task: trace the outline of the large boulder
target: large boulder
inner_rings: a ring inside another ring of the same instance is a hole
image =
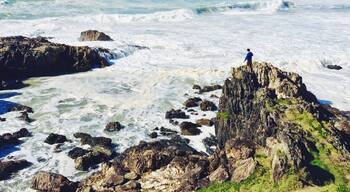
[[[32,164],[31,163],[25,160],[14,160],[6,161],[0,160],[0,181],[3,180],[9,179],[13,173],[15,173],[18,171],[28,167]]]
[[[36,173],[32,179],[32,183],[31,188],[32,188],[39,191],[54,192],[75,192],[78,186],[78,184],[79,183],[70,181],[69,179],[59,174],[57,174],[49,172],[39,171],[41,172]]]
[[[202,99],[198,97],[195,97],[187,99],[184,103],[184,106],[189,108],[194,107],[195,107],[199,106],[199,102],[203,101],[202,100]]]
[[[80,36],[80,40],[83,41],[113,41],[113,39],[109,36],[102,32],[100,32],[96,30],[89,30],[81,32]]]
[[[124,128],[125,127],[118,122],[109,122],[106,126],[104,130],[108,132],[111,132],[118,131]]]
[[[41,37],[35,38],[29,38],[21,36],[13,36],[11,37],[0,37],[0,80],[10,80],[26,78],[35,76],[52,75],[63,73],[70,73],[86,71],[90,70],[95,66],[101,65],[102,61],[104,61],[96,50],[88,47],[82,47],[70,46],[62,44],[53,43]]]

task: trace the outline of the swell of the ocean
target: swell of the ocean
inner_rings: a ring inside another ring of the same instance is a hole
[[[185,94],[195,95],[192,84],[205,85],[215,83],[222,83],[230,74],[231,67],[242,65],[246,47],[251,48],[254,53],[254,60],[267,61],[285,70],[299,73],[308,87],[318,98],[343,110],[350,110],[350,12],[348,0],[259,0],[251,1],[237,0],[233,1],[155,0],[140,1],[132,0],[90,0],[84,1],[62,0],[0,0],[0,36],[22,35],[32,37],[40,36],[51,37],[50,41],[72,45],[83,45],[108,48],[121,55],[109,68],[97,69],[84,73],[50,77],[32,78],[26,81],[31,86],[17,90],[0,91],[0,103],[16,102],[33,107],[35,112],[32,116],[36,121],[28,124],[17,119],[18,113],[0,114],[8,121],[0,123],[0,133],[13,132],[23,127],[28,128],[34,136],[27,139],[14,151],[0,152],[0,158],[23,158],[33,162],[32,166],[17,173],[9,180],[0,182],[0,191],[29,191],[30,179],[34,173],[40,170],[48,170],[62,174],[73,180],[78,180],[91,173],[75,171],[73,160],[67,157],[67,152],[75,146],[79,146],[79,142],[73,137],[73,133],[80,131],[89,133],[93,135],[110,137],[116,145],[116,150],[121,151],[143,140],[152,140],[147,136],[154,128],[162,126],[176,130],[180,130],[164,119],[164,113],[171,108],[181,108],[186,98]],[[78,40],[80,32],[89,29],[102,30],[115,40],[110,42],[82,42]],[[74,142],[65,144],[61,153],[53,153],[53,148],[42,141],[52,132],[65,135]],[[189,137],[192,146],[199,150],[205,150],[201,141],[204,137],[214,134],[214,127],[204,128],[202,135],[195,137]],[[118,133],[108,134],[102,130],[108,121],[119,121],[127,127]],[[324,68],[328,64],[342,65],[343,69],[339,71]],[[133,44],[150,48],[139,50],[131,49]],[[209,113],[206,117],[213,117],[216,113]],[[202,113],[192,119],[201,118]],[[2,98],[4,94],[11,96]],[[218,99],[211,99],[217,103]]]

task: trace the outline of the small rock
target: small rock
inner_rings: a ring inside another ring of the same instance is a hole
[[[178,133],[175,131],[167,128],[161,127],[160,130],[160,134],[166,136],[176,135]]]
[[[217,95],[213,94],[209,97],[212,98],[219,98]]]
[[[134,172],[128,172],[130,173],[126,173],[124,176],[125,179],[132,180],[137,180],[139,176]]]
[[[31,188],[32,188],[39,191],[56,192],[75,192],[78,186],[78,182],[73,182],[68,179],[62,175],[48,172],[40,171],[41,172],[36,173],[32,179],[32,183]]]
[[[184,102],[184,106],[189,108],[194,107],[195,107],[199,106],[199,102],[203,100],[202,99],[198,97],[193,97],[195,98],[190,98]]]
[[[205,119],[204,118],[196,120],[196,124],[203,126],[213,126],[214,125],[214,121],[213,123],[210,119]]]
[[[30,113],[33,113],[34,112],[32,108],[30,107],[18,104],[8,109],[8,112],[19,111]]]
[[[206,92],[210,92],[216,90],[222,89],[222,86],[220,85],[212,85],[208,86],[204,86],[202,89],[201,88],[199,92],[202,93]]]
[[[30,123],[34,121],[34,120],[29,117],[28,112],[21,112],[21,114],[18,118],[28,123]]]
[[[202,87],[196,84],[194,85],[193,85],[192,89],[195,89],[200,90],[201,88]]]
[[[62,152],[62,148],[60,147],[62,147],[62,143],[58,143],[60,144],[56,144],[54,147],[53,153],[54,151],[54,153],[58,153]]]
[[[6,120],[6,118],[4,118],[0,117],[0,122],[5,122]]]
[[[96,31],[98,30],[89,30],[81,32],[80,39],[82,41],[113,41],[113,39],[109,36],[102,32]]]
[[[181,119],[187,119],[190,117],[186,115],[186,113],[179,109],[180,110],[176,110],[172,109],[171,110],[166,112],[165,118],[168,119],[178,118]]]
[[[187,121],[180,123],[181,134],[184,135],[199,135],[201,132],[201,130],[196,127],[200,127],[200,125],[195,124],[191,122],[185,122]]]
[[[175,126],[179,124],[179,122],[172,119],[170,119],[169,122],[170,124],[175,125]]]
[[[108,132],[112,132],[121,130],[121,129],[125,127],[123,126],[118,122],[111,122],[107,124],[104,130]]]
[[[152,138],[157,138],[158,136],[157,132],[153,132],[148,135]]]
[[[51,145],[57,143],[63,143],[67,141],[67,140],[66,136],[52,133],[51,132],[47,138],[46,138],[44,142],[49,144]]]
[[[207,100],[203,101],[200,105],[200,109],[203,111],[214,111],[218,109],[216,105],[212,102]]]
[[[257,164],[256,161],[252,158],[247,158],[249,159],[241,160],[235,164],[237,165],[237,167],[234,171],[233,175],[232,176],[232,181],[239,183],[244,180],[248,178],[248,177],[254,173]]]
[[[212,135],[209,136],[211,137],[207,137],[202,140],[203,143],[206,148],[206,152],[209,154],[213,154],[214,152],[214,150],[217,145],[217,140],[216,136]]]
[[[89,152],[89,151],[79,147],[76,147],[74,148],[68,152],[68,156],[73,159],[75,159],[79,157],[84,155]]]
[[[110,147],[112,143],[112,140],[110,138],[104,137],[93,137],[90,135],[85,133],[77,132],[79,133],[75,133],[74,136],[76,138],[80,138],[81,140],[81,144],[83,145],[87,144],[93,147],[98,145],[106,147]]]
[[[25,160],[18,160],[12,161],[14,160],[8,161],[4,161],[0,160],[0,181],[3,180],[9,179],[13,173],[28,167],[32,164],[31,163]]]
[[[342,68],[342,67],[338,65],[328,65],[326,66],[328,69],[341,70]]]
[[[229,179],[229,175],[227,171],[224,166],[220,165],[216,170],[209,175],[209,178],[210,182],[217,182],[221,183],[224,182]]]

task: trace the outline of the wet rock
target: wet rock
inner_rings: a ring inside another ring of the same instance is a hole
[[[212,102],[207,100],[206,100],[202,102],[201,101],[200,108],[202,111],[216,111],[218,109],[216,105]]]
[[[193,84],[193,89],[201,90],[201,86],[200,86],[196,84],[194,86]]]
[[[21,128],[20,130],[13,133],[12,135],[17,138],[28,137],[32,136],[31,135],[29,131],[25,128]]]
[[[85,171],[94,166],[100,163],[108,161],[111,158],[106,155],[102,153],[95,151],[91,151],[93,152],[86,153],[85,155],[77,157],[74,162],[75,162],[75,167],[77,170],[81,170]]]
[[[8,109],[8,112],[19,111],[23,112],[32,113],[34,112],[32,108],[24,105],[17,104],[13,106]]]
[[[89,150],[85,150],[85,149],[78,147],[76,147],[74,148],[68,152],[68,156],[73,159],[75,159],[79,157],[84,155],[89,152]]]
[[[30,166],[31,164],[31,163],[25,160],[12,160],[8,161],[0,160],[0,181],[3,180],[9,179],[11,176],[13,174],[21,170]]]
[[[184,102],[184,106],[189,108],[191,107],[195,107],[199,106],[199,102],[203,101],[202,100],[202,99],[198,97],[193,97],[195,98],[190,98]]]
[[[217,139],[214,135],[210,135],[210,137],[207,137],[202,140],[203,143],[206,149],[206,152],[209,154],[213,154],[215,149],[217,145]]]
[[[201,132],[201,130],[196,127],[200,127],[200,125],[195,124],[191,122],[185,122],[187,121],[180,123],[181,134],[184,135],[199,135]]]
[[[32,181],[31,188],[32,188],[39,191],[56,192],[75,192],[78,186],[78,184],[79,183],[70,181],[69,179],[59,174],[57,174],[49,172],[39,171],[41,172],[36,173],[32,179]]]
[[[153,132],[149,134],[150,138],[157,138],[158,136],[157,132]]]
[[[213,94],[209,96],[211,97],[209,98],[219,98],[217,95]]]
[[[342,68],[342,67],[338,65],[328,65],[326,66],[328,69],[341,70]]]
[[[29,38],[21,36],[13,36],[11,37],[0,37],[0,80],[12,80],[26,78],[35,76],[54,75],[65,73],[71,73],[91,70],[94,66],[100,66],[103,59],[96,50],[88,47],[81,47],[71,46],[49,42],[49,41],[43,38]]]
[[[253,158],[249,158],[245,160],[241,160],[236,163],[237,167],[234,171],[233,175],[232,176],[232,181],[239,183],[244,180],[245,180],[254,173],[257,163],[255,162]]]
[[[171,110],[166,112],[165,117],[167,119],[179,118],[180,119],[187,119],[190,117],[186,115],[186,113],[179,109],[180,110],[171,109]]]
[[[177,134],[177,131],[172,130],[167,128],[161,127],[160,130],[160,134],[166,136],[172,136]]]
[[[118,131],[122,129],[123,128],[125,127],[123,126],[118,122],[111,122],[107,124],[105,128],[105,131],[110,132]]]
[[[209,175],[209,180],[212,182],[217,182],[221,183],[226,181],[230,178],[229,174],[224,166],[220,165],[222,166],[220,166],[213,172]]]
[[[30,123],[34,121],[34,120],[30,118],[27,112],[21,112],[21,114],[18,118],[28,123]]]
[[[175,125],[175,126],[179,124],[179,122],[175,120],[171,119],[169,121],[170,124]]]
[[[110,147],[112,144],[112,140],[110,138],[102,137],[93,137],[90,135],[85,133],[77,132],[79,133],[75,133],[74,136],[76,138],[80,138],[81,144],[83,145],[87,144],[93,147],[93,146],[97,146],[97,145],[106,147]]]
[[[83,41],[113,41],[113,39],[109,36],[102,32],[100,32],[96,30],[89,30],[81,32],[80,36],[80,40]]]
[[[50,145],[58,143],[63,143],[67,141],[67,140],[66,136],[53,133],[50,133],[48,137],[46,138],[44,142],[50,144]]]
[[[211,120],[209,119],[205,119],[204,118],[196,120],[196,124],[203,126],[213,126],[214,124],[215,123]]]
[[[6,120],[6,118],[4,118],[0,117],[0,122],[5,122]]]
[[[222,89],[222,86],[220,85],[211,85],[209,86],[205,86],[202,88],[201,88],[199,92],[202,93],[209,92],[217,90]]]

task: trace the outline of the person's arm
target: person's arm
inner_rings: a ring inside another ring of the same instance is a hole
[[[246,55],[244,62],[248,60],[248,55]]]

